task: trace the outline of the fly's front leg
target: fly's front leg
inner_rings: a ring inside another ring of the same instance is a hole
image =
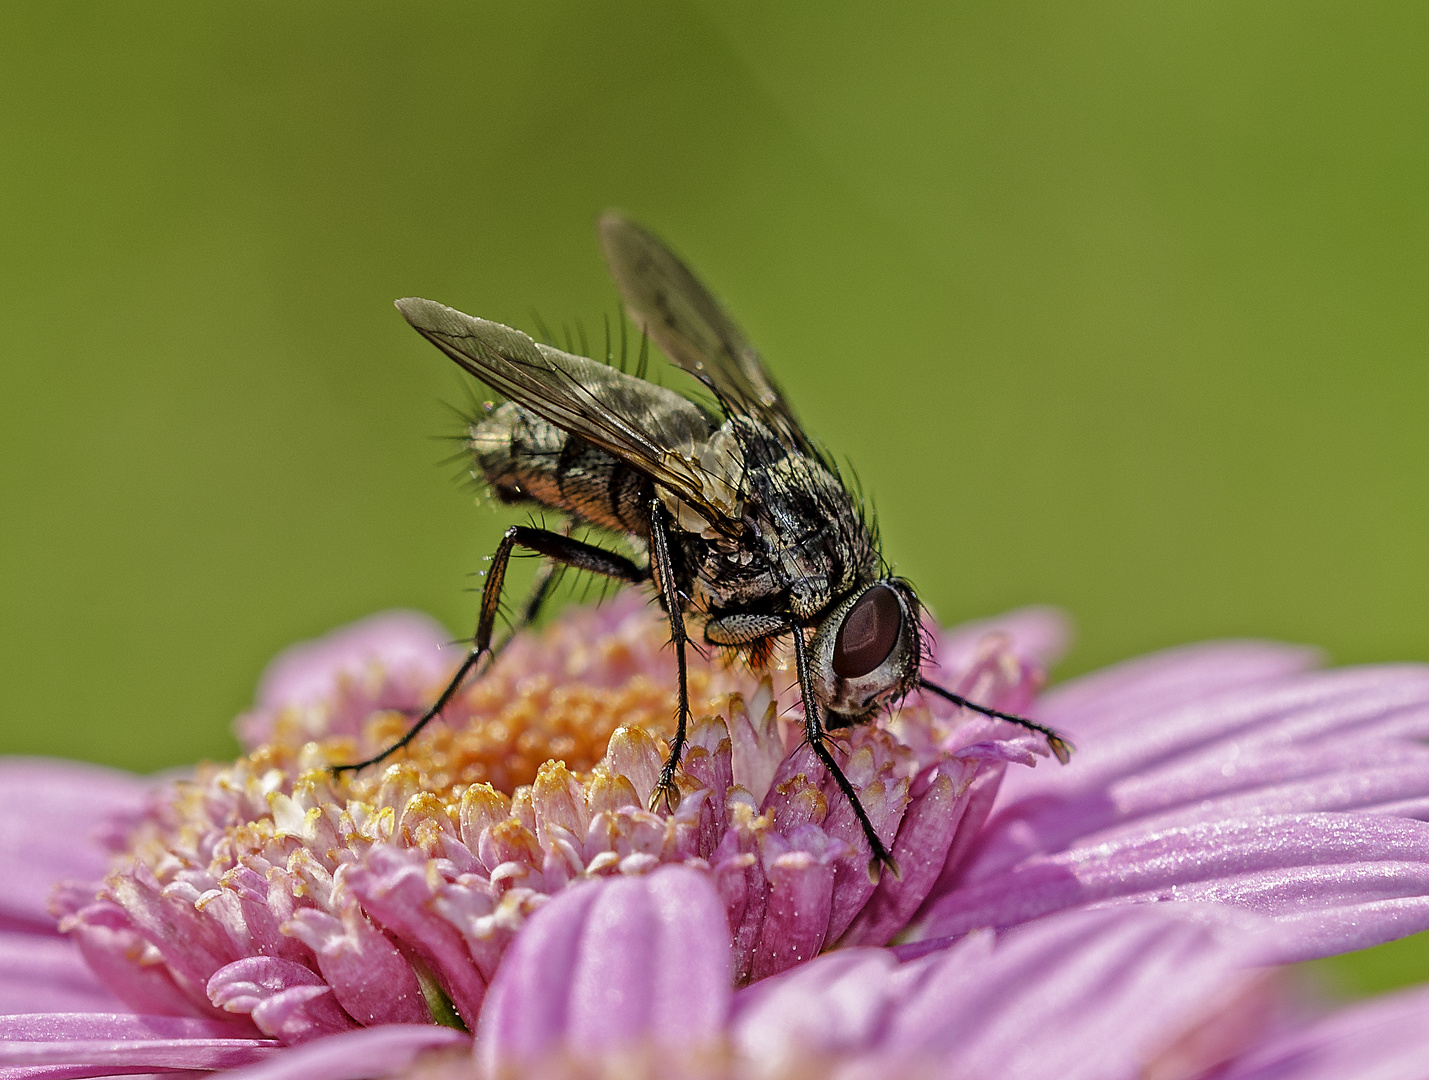
[[[876,882],[881,868],[886,868],[897,878],[901,878],[900,868],[876,832],[863,807],[857,793],[834,759],[828,744],[829,738],[820,720],[817,700],[813,694],[807,654],[806,627],[796,621],[792,629],[797,670],[805,715],[806,741],[815,755],[830,773],[842,793],[849,801],[868,842],[872,853],[868,869],[870,879]]]
[[[493,557],[483,591],[478,624],[472,647],[455,674],[435,702],[413,725],[402,738],[378,754],[363,761],[331,767],[335,775],[379,763],[412,741],[419,732],[442,712],[482,657],[491,653],[491,642],[508,564],[513,550],[518,546],[544,556],[552,562],[603,575],[625,582],[636,583],[649,580],[650,571],[619,555],[555,532],[524,526],[515,526],[507,530]],[[538,590],[527,607],[528,612],[545,599],[545,588]]]
[[[678,673],[678,707],[676,732],[670,744],[670,752],[648,804],[653,811],[662,800],[667,809],[673,811],[678,801],[678,793],[673,779],[684,748],[690,713],[687,680],[686,646],[687,639],[678,589],[674,576],[667,522],[667,512],[657,496],[650,501],[650,548],[651,570],[655,573],[660,594],[670,622],[672,643],[675,647]]]
[[[1062,765],[1069,763],[1073,747],[1060,733],[1046,726],[1026,718],[981,705],[932,683],[925,679],[920,678],[917,683],[920,689],[931,692],[956,705],[988,717],[1012,723],[1043,736],[1050,750]]]

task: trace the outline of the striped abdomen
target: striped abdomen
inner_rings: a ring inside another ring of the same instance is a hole
[[[473,474],[483,479],[498,497],[507,502],[531,501],[578,517],[594,525],[646,539],[648,528],[648,502],[652,485],[648,477],[605,452],[568,433],[515,402],[505,402],[469,428],[468,444],[473,457]]]

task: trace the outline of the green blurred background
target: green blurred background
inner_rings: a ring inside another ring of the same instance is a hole
[[[513,514],[480,506],[437,463],[463,391],[450,365],[403,324],[390,300],[415,293],[531,329],[530,312],[595,328],[615,306],[591,230],[598,209],[619,204],[664,233],[717,289],[763,349],[810,429],[851,460],[876,499],[890,555],[947,622],[1036,601],[1064,605],[1081,632],[1063,676],[1156,647],[1208,636],[1259,635],[1322,644],[1336,661],[1429,657],[1429,427],[1429,256],[1429,8],[1422,4],[996,2],[908,5],[719,3],[7,5],[0,17],[0,425],[2,751],[75,756],[143,770],[231,754],[228,720],[247,704],[264,662],[287,644],[383,607],[414,606],[469,634],[476,600],[465,588]],[[1336,969],[1359,989],[1429,973],[1413,944]]]

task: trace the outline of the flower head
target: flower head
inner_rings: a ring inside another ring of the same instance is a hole
[[[674,683],[658,619],[634,596],[561,620],[542,636],[518,640],[396,764],[338,778],[329,767],[392,740],[448,675],[435,629],[409,618],[384,617],[282,658],[266,678],[258,709],[239,721],[245,739],[262,739],[233,765],[206,766],[162,795],[130,841],[131,858],[109,875],[97,898],[68,894],[63,922],[119,995],[136,1007],[211,1017],[246,1016],[265,1034],[290,1044],[360,1026],[437,1021],[475,1026],[487,987],[513,937],[549,898],[584,880],[644,874],[666,863],[696,866],[715,884],[733,939],[732,980],[737,984],[774,975],[832,945],[884,944],[906,925],[988,806],[987,796],[1009,761],[1031,765],[1034,752],[1022,735],[921,702],[909,702],[886,723],[856,728],[845,739],[845,772],[905,873],[873,883],[864,871],[870,852],[850,807],[782,709],[770,679],[717,663],[693,664],[689,680],[697,714],[678,779],[681,798],[673,811],[649,809],[674,711]],[[1014,652],[1007,634],[991,633],[953,656],[954,688],[995,708],[1024,708],[1040,681],[1040,670]]]

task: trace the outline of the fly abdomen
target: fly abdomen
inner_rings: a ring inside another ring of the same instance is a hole
[[[473,457],[473,474],[483,479],[503,502],[532,501],[605,528],[644,537],[648,527],[649,478],[609,454],[572,435],[515,402],[506,402],[469,428],[468,444]]]

